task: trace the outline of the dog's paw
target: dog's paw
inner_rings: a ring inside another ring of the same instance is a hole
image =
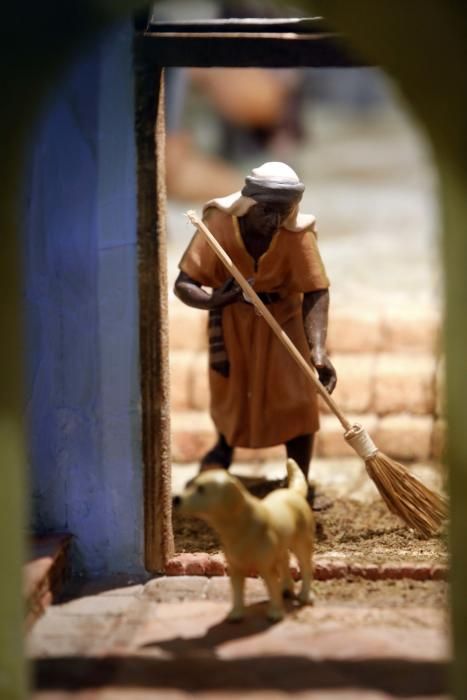
[[[280,609],[276,608],[269,608],[268,612],[267,613],[267,619],[272,622],[276,622],[281,621],[284,617],[284,611]]]
[[[232,609],[227,616],[227,621],[233,623],[237,622],[241,622],[244,618],[244,610],[242,609]]]
[[[298,596],[299,603],[302,605],[313,605],[314,603],[314,597],[312,591],[310,590],[311,589],[301,590]]]

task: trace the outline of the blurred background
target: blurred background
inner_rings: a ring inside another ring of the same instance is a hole
[[[299,173],[306,185],[302,209],[317,216],[321,250],[331,279],[333,300],[378,305],[389,303],[404,305],[409,301],[441,307],[437,243],[438,216],[436,206],[434,171],[426,141],[388,80],[378,68],[332,69],[205,69],[175,68],[166,70],[166,100],[168,223],[171,281],[175,273],[177,260],[192,234],[181,215],[189,207],[199,208],[203,201],[238,190],[250,169],[268,160],[284,160]],[[291,4],[287,11],[268,1],[219,2],[155,2],[153,20],[181,20],[238,17],[297,17],[304,14]]]

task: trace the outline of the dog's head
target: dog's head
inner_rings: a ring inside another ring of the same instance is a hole
[[[188,483],[183,492],[174,498],[173,503],[174,508],[183,515],[192,515],[208,520],[217,519],[236,512],[241,508],[245,500],[245,490],[240,481],[222,469],[214,469],[202,473]]]

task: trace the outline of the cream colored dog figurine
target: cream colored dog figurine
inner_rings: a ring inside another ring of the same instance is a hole
[[[182,494],[174,499],[174,506],[180,513],[199,517],[207,522],[218,533],[227,562],[233,592],[233,606],[229,616],[229,620],[240,620],[244,615],[244,581],[249,572],[256,570],[265,581],[270,599],[268,618],[272,620],[281,620],[284,614],[283,595],[293,593],[293,584],[289,567],[289,550],[295,554],[301,570],[302,582],[298,600],[305,605],[309,601],[312,572],[312,558],[314,539],[314,524],[312,511],[306,500],[307,484],[304,476],[294,460],[287,459],[288,487],[275,490],[262,499],[256,498],[247,491],[240,481],[224,470],[213,469],[202,473],[189,483]]]

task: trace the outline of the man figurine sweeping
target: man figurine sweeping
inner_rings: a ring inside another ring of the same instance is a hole
[[[180,272],[175,283],[175,293],[186,305],[209,311],[209,374],[212,418],[218,433],[217,443],[201,460],[201,470],[230,467],[235,447],[260,448],[284,444],[288,458],[295,460],[307,478],[313,447],[314,436],[319,427],[319,421],[316,391],[246,296],[198,230],[179,263]],[[331,394],[336,384],[336,372],[326,352],[329,299],[329,281],[318,249],[315,217],[301,213],[299,207],[305,187],[295,172],[283,162],[269,162],[251,171],[241,191],[206,203],[203,208],[203,221],[306,360],[316,368],[321,383]]]

